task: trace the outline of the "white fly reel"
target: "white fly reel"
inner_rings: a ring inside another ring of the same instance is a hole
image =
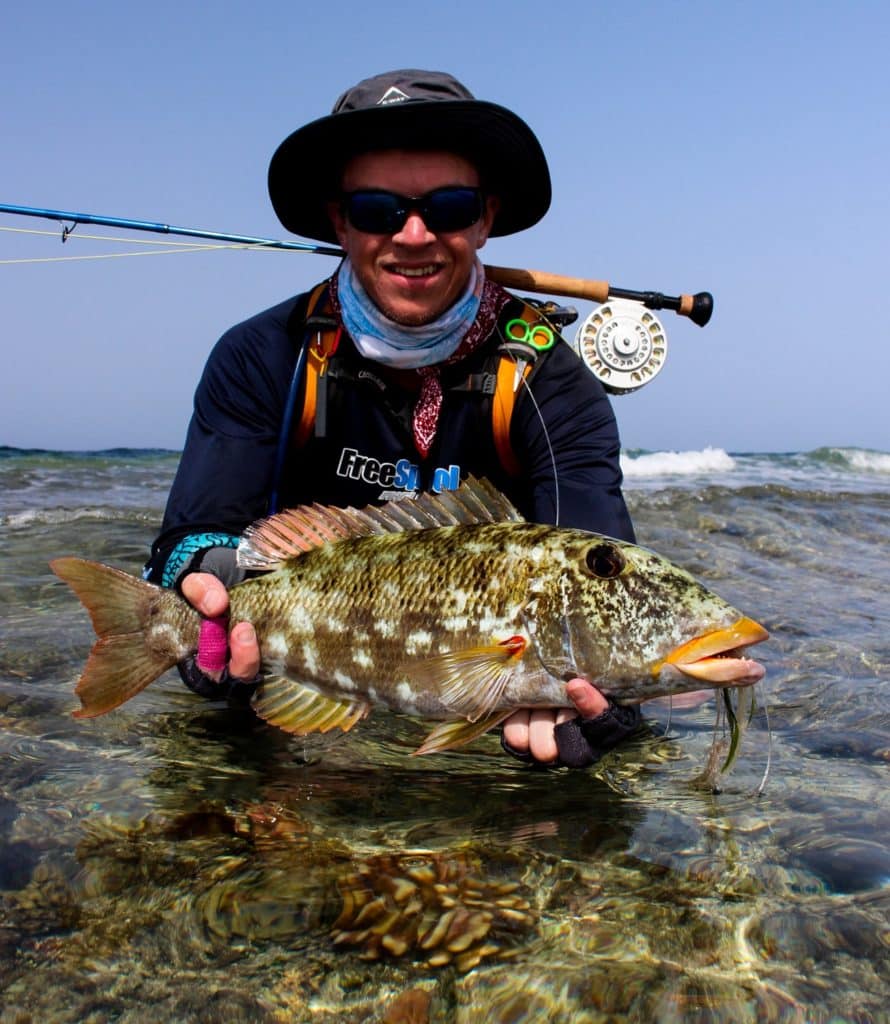
[[[614,394],[628,394],[647,384],[660,372],[667,355],[667,337],[662,324],[653,312],[640,303],[624,299],[609,299],[591,312],[578,328],[575,337],[575,349],[586,366],[601,382],[608,392]]]

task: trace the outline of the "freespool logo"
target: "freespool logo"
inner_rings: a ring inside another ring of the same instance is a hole
[[[361,454],[356,449],[344,448],[337,469],[337,475],[398,491],[418,491],[420,484],[420,468],[406,459],[401,459],[395,463],[381,462],[369,456]],[[460,466],[452,464],[446,468],[442,467],[436,468],[433,475],[432,492],[439,493],[448,490],[457,490],[460,485]]]

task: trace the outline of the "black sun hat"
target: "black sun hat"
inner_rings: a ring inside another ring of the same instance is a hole
[[[331,114],[299,128],[283,141],[271,159],[268,176],[269,193],[275,212],[286,229],[298,235],[327,242],[337,240],[327,212],[327,202],[336,197],[342,168],[348,159],[363,152],[387,149],[432,149],[459,153],[478,169],[484,188],[501,202],[490,234],[500,236],[514,233],[538,223],[550,206],[551,186],[547,162],[537,137],[523,120],[503,106],[476,99],[461,83],[446,73],[408,69],[387,72],[362,81],[339,97]]]

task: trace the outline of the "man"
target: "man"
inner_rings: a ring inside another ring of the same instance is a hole
[[[293,298],[227,331],[212,353],[196,393],[194,417],[146,575],[178,589],[205,617],[224,617],[228,606],[227,587],[242,578],[233,558],[238,536],[248,523],[279,507],[309,502],[362,507],[418,490],[450,489],[469,474],[490,479],[532,520],[578,526],[633,541],[633,530],[620,489],[619,440],[611,407],[603,390],[562,341],[542,352],[515,339],[541,321],[535,310],[486,279],[478,254],[490,235],[507,235],[537,223],[550,205],[550,177],[544,153],[527,124],[503,107],[477,100],[450,75],[405,69],[361,81],[339,99],[332,113],[295,131],[278,148],[269,167],[270,198],[283,225],[298,235],[340,244],[347,256],[334,275],[311,293]],[[569,681],[566,693],[577,709],[519,711],[504,723],[503,746],[523,759],[549,764],[588,765],[636,725],[636,711],[614,707],[586,680]],[[252,626],[240,622],[229,633],[225,684],[236,692],[259,671],[260,654]],[[228,692],[214,683],[223,662],[199,651],[198,663],[181,667],[187,685],[208,696]],[[493,429],[493,403],[506,401],[492,386],[507,358],[513,410],[500,437]]]

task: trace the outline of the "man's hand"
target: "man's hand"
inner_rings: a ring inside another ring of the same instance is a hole
[[[548,709],[523,709],[514,713],[504,722],[503,735],[506,745],[518,754],[530,754],[535,761],[545,764],[554,763],[560,759],[554,727],[577,716],[570,708]],[[566,683],[566,691],[582,719],[595,719],[607,709],[608,701],[594,686],[584,679],[576,678]]]
[[[209,573],[196,572],[188,575],[183,579],[180,589],[187,601],[200,613],[209,619],[226,615],[229,605],[228,593],[223,583],[215,576]],[[260,668],[260,651],[254,628],[249,622],[239,622],[229,632],[229,651],[228,674],[230,678],[241,680],[254,680]],[[220,674],[214,673],[215,678]]]
[[[523,710],[516,713],[506,720],[502,735],[502,744],[508,752],[522,760],[539,764],[579,768],[590,766],[635,731],[641,719],[638,706],[621,706],[608,699],[588,681],[576,677],[566,684],[567,697],[574,703],[577,714],[569,708]]]

